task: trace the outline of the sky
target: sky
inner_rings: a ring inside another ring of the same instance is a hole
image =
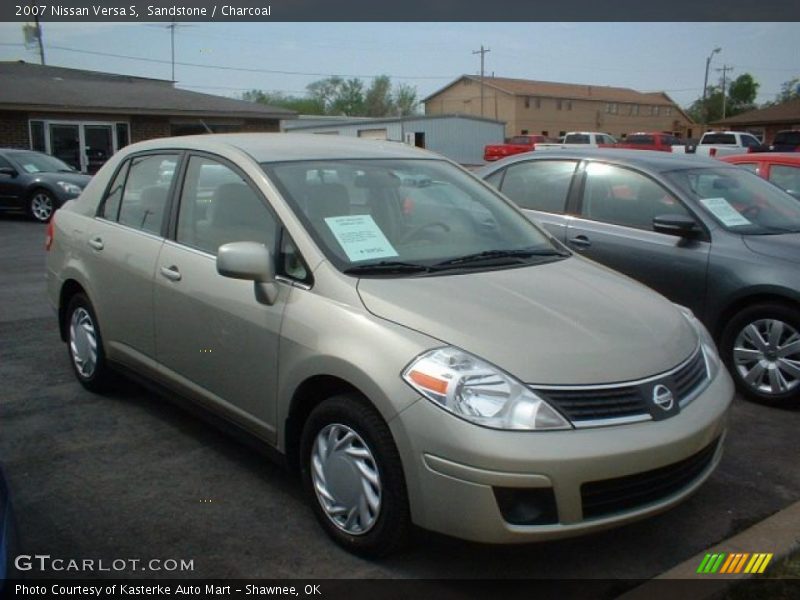
[[[237,98],[247,88],[301,95],[309,83],[327,76],[360,77],[368,84],[372,77],[386,73],[394,82],[415,85],[421,100],[463,74],[479,74],[480,56],[472,53],[483,45],[491,50],[485,56],[485,74],[557,82],[627,87],[642,91],[665,91],[683,107],[702,95],[706,59],[715,47],[723,48],[710,63],[709,84],[718,82],[722,65],[732,66],[729,77],[750,73],[760,85],[757,103],[773,100],[785,81],[800,75],[800,37],[795,23],[276,23],[180,23],[176,31],[176,61],[202,66],[175,65],[177,87]],[[43,23],[46,64],[165,79],[171,79],[170,36],[165,23]],[[1,22],[0,27],[0,60],[38,61],[38,50],[24,48],[21,23]]]

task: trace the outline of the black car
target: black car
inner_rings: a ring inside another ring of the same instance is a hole
[[[715,159],[694,155],[673,155],[661,152],[612,149],[552,149],[510,157],[475,172],[515,202],[569,248],[644,283],[679,304],[689,307],[709,328],[742,393],[755,401],[775,405],[800,405],[800,205],[795,198],[751,172]]]
[[[80,173],[59,159],[46,154],[30,150],[0,149],[0,210],[24,210],[34,219],[41,222],[48,222],[54,212],[65,202],[78,196],[90,181],[91,177]]]
[[[770,151],[777,152],[796,152],[800,151],[800,130],[784,130],[777,133],[772,143],[769,147]]]

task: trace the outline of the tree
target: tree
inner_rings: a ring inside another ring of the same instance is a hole
[[[336,96],[331,104],[330,110],[330,114],[350,116],[360,116],[364,114],[365,106],[365,102],[363,88],[363,83],[360,79],[355,78],[342,82],[338,89]]]
[[[365,95],[365,112],[366,116],[375,117],[383,117],[392,115],[394,112],[394,108],[391,95],[391,82],[389,76],[382,75],[374,78]]]
[[[279,92],[266,92],[254,89],[243,93],[241,98],[244,100],[272,106],[280,107],[295,111],[300,114],[319,115],[325,114],[323,105],[315,98],[298,96],[287,95]]]
[[[725,116],[730,117],[756,107],[754,103],[759,85],[749,72],[741,75],[729,84],[725,100]],[[697,99],[688,107],[687,112],[692,119],[699,123],[712,123],[722,119],[723,107],[723,92],[720,86],[711,86],[707,88],[706,100],[704,104],[702,97]]]
[[[416,87],[406,84],[400,84],[394,89],[393,98],[393,103],[396,108],[400,116],[407,116],[415,113],[418,105]]]
[[[320,80],[307,84],[306,88],[310,96],[316,100],[323,108],[325,114],[330,114],[333,105],[341,93],[341,89],[345,82],[341,77],[335,76]]]
[[[755,101],[758,89],[760,86],[748,72],[738,77],[732,81],[728,90],[728,101],[726,107],[726,116],[731,116],[755,108]]]
[[[777,104],[800,98],[800,76],[797,76],[785,82],[781,86],[781,92],[777,95],[774,103]]]

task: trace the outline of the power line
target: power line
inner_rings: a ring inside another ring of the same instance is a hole
[[[275,70],[217,65],[195,63],[175,61],[175,65],[199,68],[254,73],[327,77],[352,77],[373,79],[382,75],[362,74],[322,73]],[[160,64],[172,64],[172,61],[152,58],[86,50],[48,44],[48,48],[74,53],[139,61]],[[453,79],[452,75],[442,76],[427,76],[389,75],[395,79],[422,80],[432,80]],[[12,43],[0,43],[0,46],[13,47],[25,46],[24,44]]]

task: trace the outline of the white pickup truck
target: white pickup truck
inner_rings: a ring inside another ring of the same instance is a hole
[[[568,132],[564,137],[563,142],[555,143],[536,143],[536,149],[555,148],[586,147],[613,147],[617,143],[616,139],[608,134],[600,132]]]
[[[716,157],[762,151],[767,148],[753,135],[745,132],[731,131],[711,131],[704,134],[694,150],[685,146],[672,146],[672,153],[694,153],[700,155]]]

